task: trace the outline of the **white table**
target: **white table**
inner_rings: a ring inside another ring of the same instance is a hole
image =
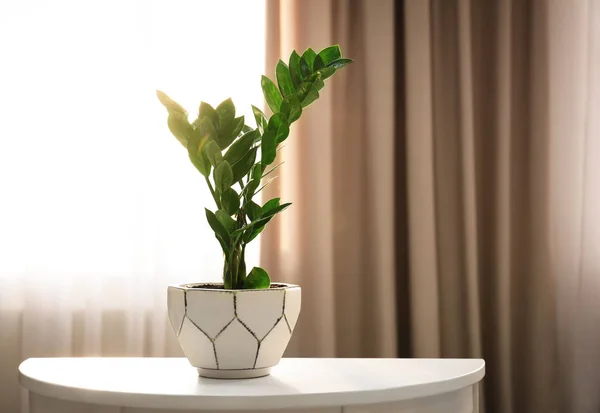
[[[268,409],[288,412],[333,413],[471,413],[478,411],[478,382],[484,377],[484,360],[473,359],[283,359],[268,377],[244,380],[220,380],[201,378],[184,358],[40,358],[25,360],[19,368],[21,385],[29,390],[30,413],[175,413],[226,410],[264,411]]]

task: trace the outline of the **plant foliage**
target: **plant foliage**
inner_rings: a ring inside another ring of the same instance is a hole
[[[261,186],[261,181],[279,165],[271,166],[275,160],[278,147],[289,135],[291,124],[300,118],[304,108],[317,100],[325,80],[353,61],[342,56],[338,45],[325,48],[318,53],[309,48],[300,55],[295,51],[291,55],[287,64],[280,59],[276,66],[276,83],[264,75],[260,81],[266,103],[274,115],[268,117],[258,107],[252,106],[256,128],[248,127],[243,116],[236,117],[236,109],[231,99],[225,100],[215,108],[208,103],[202,102],[199,107],[198,116],[193,122],[189,122],[187,111],[163,92],[157,91],[158,98],[168,111],[167,123],[171,132],[187,151],[191,162],[204,178],[216,204],[216,210],[205,209],[207,220],[224,253],[223,281],[225,289],[255,289],[270,288],[270,277],[264,269],[256,266],[247,273],[245,263],[245,246],[259,235],[271,220],[291,204],[281,203],[279,198],[270,199],[262,206],[253,201],[253,197],[270,181]]]

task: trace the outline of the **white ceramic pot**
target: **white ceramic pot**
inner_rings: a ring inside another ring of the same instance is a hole
[[[215,378],[252,378],[268,375],[272,367],[278,364],[288,344],[300,312],[301,304],[301,289],[298,285],[282,284],[273,284],[270,289],[258,290],[224,290],[221,284],[188,284],[168,287],[168,311],[171,324],[185,355],[201,376]],[[193,288],[198,285],[221,287],[219,288]]]

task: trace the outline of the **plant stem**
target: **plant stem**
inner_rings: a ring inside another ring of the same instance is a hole
[[[212,195],[214,199],[218,209],[221,209],[221,205],[219,200],[211,183],[208,177],[206,176],[205,175],[205,179]]]

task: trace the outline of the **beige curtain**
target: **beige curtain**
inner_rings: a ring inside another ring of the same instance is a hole
[[[303,307],[301,316],[287,355],[357,357],[378,356],[394,356],[396,352],[394,233],[393,175],[394,119],[394,66],[389,64],[394,55],[393,22],[393,1],[269,0],[267,20],[267,68],[272,71],[279,57],[286,58],[294,48],[301,53],[307,47],[318,49],[339,43],[344,54],[357,60],[349,68],[329,80],[318,101],[306,109],[279,155],[283,164],[274,185],[267,187],[263,196],[267,198],[278,196],[294,204],[262,234],[261,263],[275,278],[301,284],[303,289]]]
[[[487,363],[483,403],[486,413],[597,413],[600,409],[600,31],[600,2],[593,0],[427,0],[367,1],[273,0],[268,3],[268,68],[292,50],[338,43],[356,62],[332,81],[318,102],[306,112],[280,156],[285,162],[278,181],[266,194],[296,202],[263,236],[263,264],[286,281],[302,283],[304,307],[300,323],[288,355],[335,356],[388,356],[396,354],[408,336],[412,357],[484,357]]]
[[[477,0],[404,1],[406,92],[406,160],[410,270],[411,326],[413,354],[418,357],[484,357],[486,361],[485,406],[488,413],[598,412],[600,408],[600,111],[600,1]]]

